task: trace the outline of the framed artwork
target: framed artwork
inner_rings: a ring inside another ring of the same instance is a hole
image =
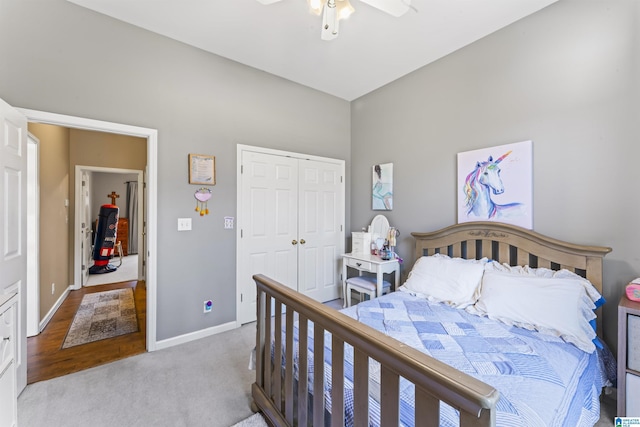
[[[215,185],[215,157],[211,155],[189,154],[189,184],[210,185]]]
[[[508,223],[532,230],[532,141],[525,141],[459,153],[457,157],[457,191],[458,223],[473,221],[490,221]]]
[[[372,167],[372,210],[392,210],[393,206],[393,163],[388,163],[384,164],[377,164]]]

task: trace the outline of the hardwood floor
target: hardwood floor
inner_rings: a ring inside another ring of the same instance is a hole
[[[27,380],[28,384],[61,376],[145,352],[146,348],[146,289],[144,281],[131,281],[119,283],[86,287],[76,291],[72,291],[57,311],[47,326],[39,335],[27,339]],[[65,349],[61,348],[70,325],[84,295],[90,293],[122,288],[133,287],[139,330],[140,331]]]

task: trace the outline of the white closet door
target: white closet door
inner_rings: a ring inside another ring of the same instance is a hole
[[[299,192],[298,233],[299,247],[298,291],[318,301],[323,302],[339,298],[341,285],[339,261],[344,250],[344,235],[343,231],[344,211],[344,193],[342,179],[342,165],[338,164],[311,160],[299,160]]]
[[[239,241],[237,281],[241,294],[241,301],[237,318],[240,323],[247,323],[256,320],[256,288],[252,276],[257,273],[264,274],[292,288],[297,289],[297,257],[298,173],[298,160],[281,156],[247,151],[243,151],[242,158],[241,193],[241,237]]]

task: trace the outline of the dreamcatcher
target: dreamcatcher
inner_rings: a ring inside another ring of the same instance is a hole
[[[212,194],[210,189],[203,187],[195,192],[194,196],[197,201],[195,212],[199,212],[200,216],[208,215],[209,211],[207,203],[210,198],[211,198]]]

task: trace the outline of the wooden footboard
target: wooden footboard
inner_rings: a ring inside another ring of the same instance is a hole
[[[495,425],[495,406],[500,395],[494,388],[435,359],[311,299],[263,275],[254,275],[257,290],[256,381],[252,387],[252,397],[266,418],[275,426],[323,426],[329,424],[325,419],[324,356],[324,331],[331,333],[332,346],[331,357],[332,362],[330,399],[331,405],[330,426],[344,426],[345,401],[344,396],[344,361],[345,343],[354,347],[354,386],[353,413],[355,426],[369,426],[369,358],[374,359],[381,364],[380,385],[381,426],[398,426],[400,409],[399,386],[401,376],[415,385],[415,425],[438,426],[440,400],[459,410],[461,427]],[[307,351],[298,351],[298,378],[294,380],[294,320],[299,321],[299,347],[306,350],[309,322],[313,322],[314,351],[313,364],[313,390],[308,390],[308,362]],[[284,344],[280,333],[275,334],[272,359],[271,335],[273,331],[284,331]],[[310,406],[314,408],[310,420],[306,409]],[[286,363],[273,363],[284,359]]]

